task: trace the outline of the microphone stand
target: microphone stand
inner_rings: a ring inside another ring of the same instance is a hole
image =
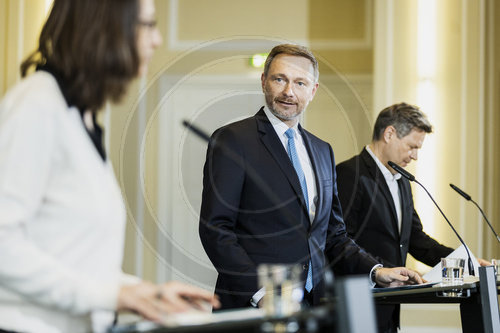
[[[488,225],[494,234],[498,242],[500,243],[500,237],[495,231],[493,228],[493,227],[487,218],[485,214],[479,205],[472,199],[470,201],[478,208]]]
[[[499,243],[500,241],[500,237],[496,232],[486,216],[484,212],[481,208],[471,197],[471,196],[466,193],[456,186],[452,184],[449,186],[453,189],[468,201],[470,201],[478,208],[486,222],[498,241]]]
[[[411,174],[398,165],[391,161],[388,161],[389,166],[390,166],[396,171],[409,180],[415,182],[421,186],[425,191],[437,208],[457,237],[464,247],[467,253],[468,259],[468,267],[470,275],[475,275],[475,272],[471,257],[468,248],[463,240],[441,209],[432,196],[424,186]]]

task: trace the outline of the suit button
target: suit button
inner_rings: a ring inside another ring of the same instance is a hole
[[[400,244],[400,248],[403,248],[403,246],[404,245]]]

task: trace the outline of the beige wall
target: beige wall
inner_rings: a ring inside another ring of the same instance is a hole
[[[28,54],[32,52],[37,45],[37,40],[45,15],[45,1],[41,0],[0,0],[0,81],[0,95],[3,95],[7,89],[19,80],[19,64]]]
[[[313,0],[309,2],[308,23],[308,43],[320,62],[320,88],[305,117],[305,124],[318,136],[332,144],[338,163],[358,153],[365,144],[369,142],[372,123],[371,119],[373,59],[373,2],[363,0],[347,1],[337,0],[333,1]]]
[[[7,86],[5,72],[7,55],[6,54],[7,42],[6,44],[7,36],[7,1],[0,1],[0,22],[1,27],[0,32],[0,53],[1,57],[0,66],[0,73],[2,73],[0,80],[0,91],[2,94],[2,96],[5,91]]]
[[[484,196],[484,209],[494,227],[497,232],[500,228],[500,193],[499,189],[500,179],[500,155],[499,151],[500,143],[500,131],[498,130],[500,122],[500,94],[497,93],[500,91],[500,25],[497,18],[500,14],[500,5],[494,1],[487,1],[486,27],[487,31],[486,36],[486,74],[485,81],[486,93],[485,102],[487,113],[485,120],[485,135],[487,138],[485,146],[485,155],[486,167],[484,179],[484,183],[487,184]],[[500,257],[500,244],[493,239],[489,230],[485,228],[484,234],[486,249],[486,257]]]

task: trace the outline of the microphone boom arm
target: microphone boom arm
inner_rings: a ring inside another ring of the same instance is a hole
[[[472,202],[479,210],[498,241],[500,242],[500,237],[496,232],[486,216],[486,215],[479,205],[472,199],[470,195],[466,193],[459,188],[453,184],[450,183],[450,187],[468,201],[472,201]]]
[[[466,246],[464,241],[451,223],[445,215],[430,193],[428,191],[419,181],[415,179],[414,181],[421,186],[428,195],[446,221],[462,244],[463,244],[468,256],[468,262],[469,274],[474,276],[475,274],[474,266],[472,262],[471,255],[470,255],[468,247]]]
[[[478,208],[481,213],[483,217],[494,234],[499,243],[500,243],[500,237],[496,232],[486,216],[484,212],[478,204],[472,199],[471,198],[472,203]]]
[[[397,172],[410,181],[414,181],[422,187],[430,198],[453,231],[466,250],[468,257],[468,262],[469,274],[475,275],[474,267],[472,261],[468,248],[463,240],[451,223],[447,218],[441,209],[432,196],[428,191],[420,182],[416,180],[415,176],[410,173],[392,161],[388,161],[388,165],[391,167]]]

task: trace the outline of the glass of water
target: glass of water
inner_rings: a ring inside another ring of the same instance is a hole
[[[462,285],[464,280],[463,279],[463,273],[465,265],[465,259],[459,258],[441,258],[442,278],[442,285]]]
[[[265,287],[265,295],[263,301],[266,314],[272,316],[285,316],[290,315],[300,310],[300,306],[303,294],[303,285],[300,281],[300,275],[302,271],[300,265],[278,264],[261,264],[258,268],[258,274],[260,287]]]
[[[457,258],[441,258],[442,278],[441,286],[461,286],[464,282],[463,274],[465,265],[465,259]],[[458,297],[462,296],[462,288],[453,288],[442,292],[443,296],[450,297]]]

